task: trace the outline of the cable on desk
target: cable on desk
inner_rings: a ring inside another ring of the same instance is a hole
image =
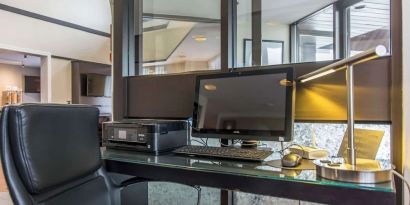
[[[205,142],[194,139],[191,139],[191,141],[194,141],[204,146],[208,146],[207,145]]]
[[[241,140],[235,140],[237,141],[234,140],[231,145],[226,144],[222,143],[221,139],[219,139],[220,144],[226,147],[231,147],[238,143],[241,143],[243,141]]]
[[[401,179],[405,184],[407,188],[408,192],[409,196],[410,194],[410,187],[409,183],[404,177],[404,176],[399,173],[393,169],[392,168],[392,173]],[[410,202],[409,203],[410,205]]]
[[[207,137],[205,141],[201,138],[197,138],[200,140],[192,139],[190,140],[193,141],[194,141],[199,143],[204,146],[208,146],[208,139]],[[193,127],[192,124],[192,118],[190,118],[186,121],[188,122],[188,126],[192,129],[199,131],[199,129]],[[188,136],[191,138],[192,138],[192,136]]]
[[[200,205],[201,199],[201,187],[197,185],[194,185],[196,186],[192,186],[196,189],[197,189],[198,194],[197,199],[197,205]]]
[[[293,143],[289,145],[284,148],[280,149],[282,150],[276,151],[275,152],[281,153],[279,154],[283,156],[285,154],[283,152],[287,150],[288,149],[293,146],[297,146],[302,149],[303,153],[304,151],[303,146],[300,145],[295,143]]]

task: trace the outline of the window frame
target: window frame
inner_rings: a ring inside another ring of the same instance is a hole
[[[349,55],[349,10],[348,8],[355,4],[364,0],[340,0],[329,4],[290,24],[290,42],[289,51],[290,63],[301,63],[299,60],[299,46],[300,40],[297,25],[307,19],[315,15],[322,10],[332,5],[333,7],[333,60],[345,58]],[[220,21],[221,27],[220,47],[221,51],[221,71],[226,72],[233,69],[241,69],[237,67],[237,35],[236,37],[237,7],[237,0],[220,0],[221,5],[220,7],[221,17]],[[142,43],[142,19],[146,17],[161,18],[161,15],[143,13],[142,8],[142,4],[143,0],[129,0],[134,10],[129,9],[129,21],[127,21],[129,30],[128,35],[130,35],[128,39],[130,45],[128,49],[128,69],[123,71],[123,76],[138,76],[142,66],[142,55],[141,51]],[[262,42],[261,19],[261,11],[255,12],[262,4],[262,0],[252,0],[252,26],[252,42],[261,42],[257,44],[258,48],[252,48],[252,57],[255,54],[261,54]],[[390,22],[390,32],[392,25]],[[390,48],[392,43],[390,38]],[[262,65],[253,65],[257,67]],[[252,43],[252,47],[256,44]],[[177,15],[175,17],[179,19]]]
[[[283,64],[285,57],[284,53],[285,51],[284,46],[285,42],[281,40],[262,40],[261,47],[262,48],[263,48],[263,44],[264,42],[269,43],[276,43],[281,44],[281,51],[282,49],[281,56],[281,64]],[[246,43],[250,41],[252,42],[252,39],[248,38],[244,38],[243,41],[243,63],[244,67],[249,67],[247,66],[246,65],[246,56],[247,50]],[[262,58],[263,52],[261,49],[261,64],[263,60]],[[281,65],[279,64],[274,64],[277,65]],[[265,65],[260,65],[263,66],[267,66]],[[252,51],[252,47],[250,50]]]

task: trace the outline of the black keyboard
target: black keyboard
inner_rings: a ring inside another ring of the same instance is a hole
[[[230,147],[217,147],[199,146],[190,145],[181,147],[173,151],[174,153],[181,154],[211,157],[224,158],[242,160],[258,161],[262,161],[273,153],[272,151],[252,149],[246,149]]]

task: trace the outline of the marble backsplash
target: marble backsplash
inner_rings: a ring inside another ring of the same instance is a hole
[[[303,145],[312,145],[312,136],[315,135],[316,145],[329,151],[331,156],[335,156],[338,152],[341,143],[347,126],[345,124],[327,123],[295,123],[294,130],[294,138],[292,143],[295,143]],[[197,196],[197,190],[191,187],[179,184],[163,183],[149,183],[149,205],[192,205],[196,204]],[[301,204],[306,205],[313,205],[316,203],[302,202],[295,200],[284,199],[239,192],[234,192],[234,205],[297,205]],[[384,124],[357,124],[356,128],[384,131],[384,136],[376,157],[378,159],[390,159],[390,125]],[[201,201],[201,205],[216,205],[220,204],[220,190],[214,188],[202,187]],[[280,150],[280,143],[276,142],[267,142],[262,142],[263,146],[267,146],[272,148],[272,150]],[[209,139],[208,144],[212,146],[219,146],[219,139]],[[191,144],[198,144],[194,142]]]

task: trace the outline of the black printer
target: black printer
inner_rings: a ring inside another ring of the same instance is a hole
[[[160,152],[169,151],[179,147],[187,145],[189,133],[188,122],[181,120],[164,120],[142,119],[136,119],[128,120],[109,122],[103,123],[103,145],[110,149],[124,149],[137,151],[148,152],[159,154]]]

